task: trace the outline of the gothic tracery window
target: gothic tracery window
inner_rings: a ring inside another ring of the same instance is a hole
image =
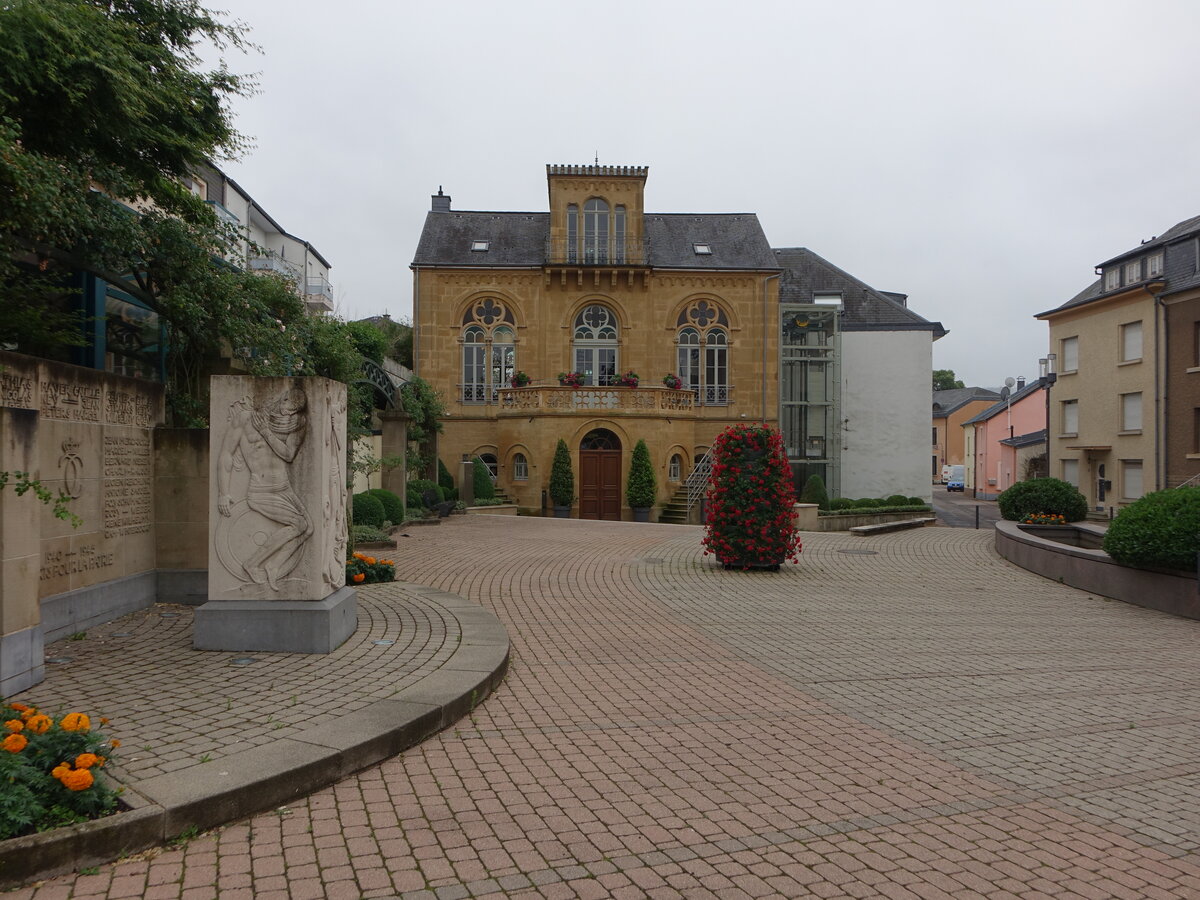
[[[618,372],[618,322],[612,311],[601,304],[590,304],[577,315],[573,328],[573,348],[574,370],[584,375],[584,384],[595,386],[605,386],[615,382]]]
[[[508,386],[516,368],[515,321],[512,311],[499,299],[486,297],[468,307],[463,317],[461,398],[463,403],[487,403],[496,401],[499,388]]]
[[[726,405],[730,401],[728,317],[720,306],[709,300],[701,299],[691,304],[680,313],[676,321],[677,369],[684,388],[695,393],[697,403],[704,405]]]

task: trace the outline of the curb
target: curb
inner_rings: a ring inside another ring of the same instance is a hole
[[[431,598],[452,612],[461,625],[461,642],[447,662],[427,677],[390,698],[343,716],[318,721],[302,733],[187,769],[185,773],[162,774],[128,786],[122,797],[130,808],[99,820],[0,841],[0,890],[98,865],[162,844],[189,830],[203,831],[262,812],[321,789],[353,773],[401,753],[461,719],[501,684],[507,670],[510,646],[506,630],[493,613],[462,597],[429,588],[415,587],[415,592]]]

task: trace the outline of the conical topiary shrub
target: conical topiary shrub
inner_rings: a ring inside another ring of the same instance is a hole
[[[801,547],[793,522],[794,491],[791,472],[780,433],[764,425],[739,425],[728,428],[718,436],[713,445],[713,465],[707,500],[706,532],[703,540],[706,554],[712,554],[727,568],[776,568],[786,560],[794,560]]]
[[[626,491],[626,501],[634,511],[635,521],[649,521],[649,510],[654,504],[657,492],[655,476],[648,449],[644,441],[640,438],[634,447]]]
[[[575,498],[574,489],[574,479],[570,453],[564,440],[560,438],[557,443],[551,469],[549,488],[549,494],[551,501],[556,508],[555,515],[561,517],[569,517],[569,509]],[[560,511],[566,509],[565,513]]]
[[[478,456],[473,459],[472,474],[472,480],[475,500],[490,500],[495,498],[495,490],[490,471],[485,461]]]

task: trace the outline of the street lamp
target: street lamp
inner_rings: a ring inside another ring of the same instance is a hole
[[[1039,368],[1040,376],[1045,386],[1046,396],[1046,468],[1045,477],[1050,477],[1051,461],[1051,409],[1050,400],[1051,386],[1056,383],[1057,377],[1055,370],[1056,354],[1051,352],[1045,358],[1039,359]]]

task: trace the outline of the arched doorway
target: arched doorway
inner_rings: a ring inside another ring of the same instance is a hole
[[[608,429],[594,429],[585,436],[580,445],[580,518],[619,521],[621,516],[621,497],[620,484],[621,462],[621,444],[619,438]]]

